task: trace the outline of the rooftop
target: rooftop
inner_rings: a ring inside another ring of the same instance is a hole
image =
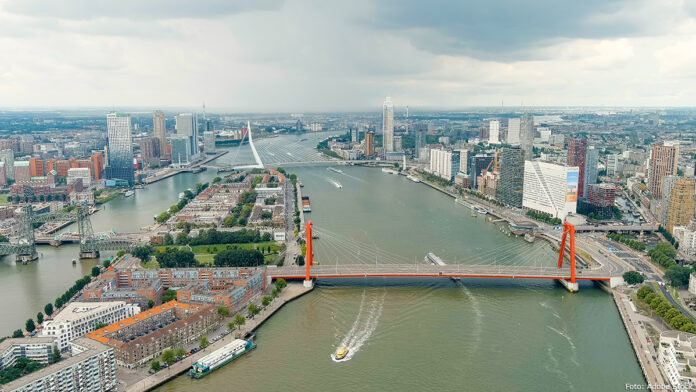
[[[76,364],[88,358],[110,349],[108,346],[102,344],[92,340],[83,338],[79,338],[70,343],[78,346],[84,350],[75,353],[72,356],[65,358],[59,362],[55,363],[15,380],[0,387],[0,391],[9,391],[17,389],[24,385],[28,384]],[[47,339],[54,340],[51,338],[32,338],[29,340]]]
[[[96,313],[114,308],[114,307],[125,306],[125,301],[109,301],[107,302],[72,302],[50,320],[54,322],[69,322],[77,319],[86,317]]]
[[[197,306],[176,302],[178,301],[171,301],[164,304],[157,306],[133,316],[87,334],[86,337],[93,339],[102,343],[108,343],[110,339],[108,335],[118,331],[122,328],[132,325],[147,319],[164,311],[175,308],[192,309],[197,309]]]
[[[23,338],[12,338],[6,339],[0,343],[0,353],[4,352],[10,348],[15,345],[28,344],[52,344],[56,340],[52,337],[27,337]]]

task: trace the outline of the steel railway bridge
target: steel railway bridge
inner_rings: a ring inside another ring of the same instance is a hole
[[[37,240],[35,236],[35,225],[54,221],[77,222],[80,248],[79,258],[98,258],[101,251],[128,249],[137,243],[132,238],[115,235],[94,234],[92,227],[87,206],[78,205],[73,211],[67,212],[63,211],[40,214],[35,214],[30,204],[22,208],[17,239],[9,242],[0,243],[0,256],[15,254],[17,261],[24,263],[38,259],[36,248]]]

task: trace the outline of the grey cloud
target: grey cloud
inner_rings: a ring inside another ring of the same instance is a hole
[[[221,17],[248,11],[278,9],[282,4],[284,0],[135,0],[77,0],[55,1],[29,0],[10,0],[4,3],[3,9],[11,13],[28,16],[80,20],[86,20],[100,18],[108,18],[144,20],[174,19],[183,18],[212,18]]]
[[[594,0],[572,1],[547,0],[513,1],[504,0],[468,1],[435,0],[426,2],[415,0],[386,0],[373,2],[374,12],[369,16],[362,18],[362,22],[376,29],[387,29],[403,35],[420,49],[439,54],[464,55],[485,59],[510,60],[522,60],[545,56],[536,50],[565,40],[583,38],[589,39],[614,38],[646,35],[663,26],[665,21],[644,11],[649,3],[626,0]],[[669,10],[678,13],[682,10]]]

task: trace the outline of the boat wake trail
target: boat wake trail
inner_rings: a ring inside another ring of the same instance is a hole
[[[459,281],[458,280],[458,284],[462,289],[469,299],[471,303],[472,309],[475,315],[474,326],[472,330],[473,336],[473,340],[474,344],[469,352],[471,355],[477,351],[479,347],[480,336],[482,332],[483,322],[483,313],[480,305],[478,300],[464,284]]]
[[[342,347],[347,349],[349,353],[342,359],[338,361],[335,357],[335,352],[330,355],[334,362],[340,362],[349,361],[361,348],[365,344],[377,327],[383,308],[386,292],[379,297],[366,301],[365,292],[363,292],[360,307],[357,318],[350,329],[341,342],[338,348]]]

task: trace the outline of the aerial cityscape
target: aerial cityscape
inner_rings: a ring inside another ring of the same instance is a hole
[[[688,1],[533,2],[375,1],[309,3],[305,0],[245,2],[130,0],[119,2],[0,0],[0,149],[0,339],[0,392],[73,391],[354,391],[696,391],[696,105],[696,8]]]

